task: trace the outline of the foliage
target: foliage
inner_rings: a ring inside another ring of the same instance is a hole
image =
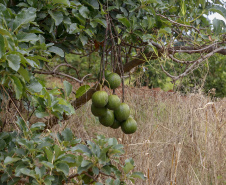
[[[64,184],[70,182],[78,184],[82,182],[86,184],[96,184],[101,185],[100,178],[104,180],[104,184],[125,184],[126,179],[135,182],[135,178],[145,179],[142,173],[137,172],[133,172],[134,166],[134,161],[131,159],[126,159],[123,165],[120,158],[124,152],[123,149],[123,145],[119,144],[115,138],[110,138],[108,139],[103,136],[97,136],[97,138],[92,141],[82,142],[81,139],[76,138],[70,129],[66,128],[60,133],[46,132],[41,132],[44,128],[46,124],[39,122],[35,123],[28,129],[27,124],[19,117],[16,124],[20,128],[20,132],[13,131],[9,133],[5,132],[0,133],[0,158],[1,164],[0,168],[1,184],[16,184],[20,183],[29,184]],[[90,177],[87,183],[87,176]],[[68,173],[73,170],[73,174]]]

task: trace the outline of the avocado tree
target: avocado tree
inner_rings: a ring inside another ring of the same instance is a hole
[[[158,61],[163,72],[175,81],[187,75],[214,54],[226,55],[226,27],[223,21],[214,19],[212,25],[206,16],[211,13],[217,12],[226,18],[226,9],[222,1],[190,0],[186,1],[166,0],[43,0],[0,0],[0,94],[1,110],[0,158],[1,162],[0,173],[2,184],[63,184],[69,182],[88,184],[100,184],[104,182],[108,184],[117,184],[124,183],[128,179],[134,182],[134,178],[144,178],[140,172],[131,172],[134,166],[132,159],[128,159],[119,167],[111,162],[119,162],[118,158],[123,152],[121,147],[114,138],[107,139],[99,135],[95,141],[83,143],[80,139],[76,138],[70,130],[66,128],[63,132],[56,135],[50,133],[45,129],[50,129],[60,121],[67,119],[80,107],[91,99],[92,95],[101,88],[101,83],[105,78],[105,69],[107,68],[121,76],[123,85],[125,76],[134,68],[151,60]],[[85,85],[91,74],[73,76],[61,71],[63,66],[74,70],[78,70],[66,60],[69,53],[81,57],[90,56],[94,53],[98,53],[101,59],[94,62],[99,66],[97,83],[92,87],[84,91],[89,86],[83,86],[77,90],[75,98],[71,99],[72,85],[65,79],[70,79],[81,84]],[[64,89],[48,89],[39,77],[40,74],[57,76],[65,78]],[[7,122],[6,114],[10,107],[15,107],[17,119],[12,125]],[[172,74],[167,71],[165,66],[172,66],[176,63],[181,65],[181,70]],[[34,115],[39,118],[49,118],[46,123],[30,123],[30,118]],[[51,60],[58,60],[58,65],[50,66]],[[188,60],[190,55],[195,55],[195,60]],[[70,168],[75,168],[75,173],[69,173]],[[26,111],[21,113],[20,107],[24,107]]]

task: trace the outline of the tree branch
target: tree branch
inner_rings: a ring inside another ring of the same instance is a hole
[[[190,25],[188,25],[182,24],[172,20],[167,17],[164,17],[166,16],[159,14],[155,14],[157,15],[168,20],[174,24],[184,27],[187,27],[192,28],[198,32],[199,34],[200,30]]]
[[[203,46],[198,48],[197,47],[183,46],[178,46],[171,48],[169,48],[168,52],[172,54],[175,53],[186,53],[190,54],[194,53],[198,53],[202,52],[209,53],[216,49],[217,45],[224,44],[226,43],[226,42],[216,42],[218,43],[214,43],[207,46]],[[226,48],[223,47],[222,49],[216,52],[217,53],[224,55],[226,55]]]
[[[182,77],[186,76],[188,73],[192,71],[192,69],[203,61],[219,51],[222,51],[220,50],[224,49],[224,47],[219,47],[221,48],[218,48],[209,53],[203,57],[202,57],[199,59],[195,61],[191,61],[194,63],[189,67],[181,74],[177,76],[170,75],[168,72],[167,73],[161,64],[161,66],[163,71],[166,75],[170,77],[175,81]]]

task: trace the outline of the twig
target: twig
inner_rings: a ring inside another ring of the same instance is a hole
[[[186,61],[180,60],[176,58],[173,58],[175,57],[171,54],[169,54],[169,58],[170,58],[174,61],[178,63],[185,64],[190,64],[195,62],[198,60],[192,61]]]
[[[197,65],[203,61],[207,58],[211,56],[215,53],[216,53],[224,48],[225,47],[221,47],[219,48],[218,48],[209,53],[203,57],[197,60],[186,70],[181,74],[177,76],[174,76],[170,74],[164,69],[162,65],[161,66],[162,69],[164,73],[175,81],[182,77],[186,76],[190,71],[192,71],[193,68]]]
[[[200,30],[190,25],[188,25],[182,24],[172,20],[167,17],[164,17],[166,16],[159,14],[155,14],[157,15],[168,20],[173,23],[183,27],[187,27],[192,28],[198,32],[199,34]]]
[[[172,48],[169,49],[172,50],[174,54],[175,53],[189,53],[187,54],[196,53],[203,52],[214,46],[216,47],[214,48],[216,48],[218,44],[222,44],[226,43],[226,42],[218,42],[214,43],[203,48],[199,49],[189,49],[185,50],[187,49],[183,50],[184,49],[175,50]]]
[[[90,55],[97,50],[95,48],[93,51],[89,52],[89,53],[82,56],[79,57],[82,58]]]
[[[36,107],[35,108],[32,112],[28,119],[26,120],[30,121],[31,118],[38,106]]]
[[[71,64],[69,67],[73,68],[76,72],[78,78],[80,79],[79,71],[73,66]],[[66,61],[66,57],[64,57],[64,61],[68,64],[69,64],[67,60]]]
[[[112,175],[108,175],[100,171],[99,173],[105,176],[108,176],[114,178],[112,179],[116,179],[116,177]]]
[[[33,73],[39,74],[54,75],[58,75],[67,77],[72,79],[80,83],[82,83],[84,82],[76,78],[69,75],[63,73],[50,71],[51,72],[43,71],[33,71]]]

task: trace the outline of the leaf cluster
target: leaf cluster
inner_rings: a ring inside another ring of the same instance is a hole
[[[1,184],[16,184],[20,183],[25,184],[44,184],[48,185],[53,184],[62,184],[70,182],[78,184],[82,183],[89,184],[96,184],[101,185],[104,178],[105,184],[125,184],[126,180],[129,180],[135,183],[135,178],[145,179],[142,173],[133,171],[135,165],[132,159],[127,159],[122,164],[121,158],[124,153],[123,145],[119,144],[115,138],[106,138],[103,136],[99,136],[91,141],[84,142],[80,139],[76,138],[69,128],[64,129],[61,133],[55,133],[51,132],[47,133],[41,131],[45,128],[45,123],[38,122],[34,124],[28,129],[29,123],[25,123],[21,118],[18,117],[17,124],[20,129],[19,131],[7,132],[0,133],[0,159],[1,163],[0,168]]]

